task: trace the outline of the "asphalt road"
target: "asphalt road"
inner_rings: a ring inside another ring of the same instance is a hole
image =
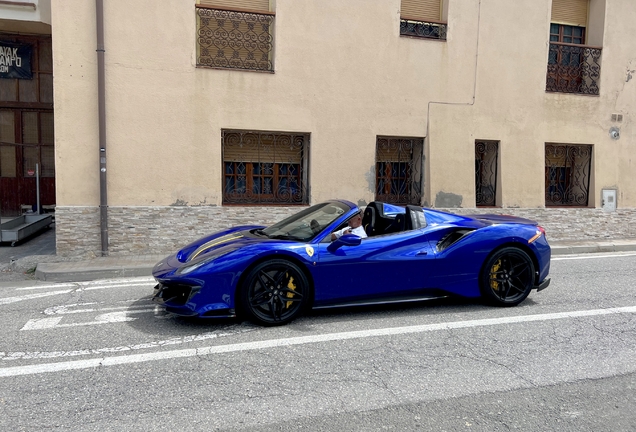
[[[539,293],[534,292],[519,308],[490,308],[477,303],[446,300],[399,307],[352,309],[316,313],[280,328],[262,328],[241,322],[194,321],[174,317],[148,302],[153,282],[147,278],[62,284],[28,281],[0,283],[0,430],[143,431],[147,430],[328,431],[424,430],[441,431],[636,431],[636,253],[557,257],[552,264],[552,286]]]

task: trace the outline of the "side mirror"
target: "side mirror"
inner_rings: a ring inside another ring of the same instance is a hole
[[[334,252],[338,249],[343,246],[357,246],[361,244],[361,237],[353,234],[345,234],[331,243],[327,248],[327,251]]]

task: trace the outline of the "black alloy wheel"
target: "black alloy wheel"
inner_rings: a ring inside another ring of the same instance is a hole
[[[308,281],[302,270],[292,262],[279,259],[273,259],[259,264],[250,271],[246,278],[242,288],[241,297],[242,310],[246,313],[248,319],[255,323],[267,326],[283,325],[298,317],[308,306],[311,300],[311,289]]]
[[[507,247],[496,252],[487,259],[480,276],[480,290],[485,299],[491,303],[500,306],[514,306],[519,304],[528,296],[534,285],[534,266],[532,260],[527,253],[520,249],[513,247]]]

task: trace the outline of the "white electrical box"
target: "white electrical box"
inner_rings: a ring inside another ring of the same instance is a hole
[[[616,203],[617,191],[612,189],[602,189],[602,207],[604,211],[612,212],[616,210]]]

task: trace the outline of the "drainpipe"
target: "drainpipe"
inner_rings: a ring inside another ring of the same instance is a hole
[[[104,45],[103,4],[103,0],[96,0],[97,56],[98,80],[98,106],[99,128],[99,150],[100,172],[100,221],[101,243],[101,250],[102,256],[108,256],[108,225],[107,186],[106,163],[106,130],[105,107],[105,73],[104,56],[105,52]]]

